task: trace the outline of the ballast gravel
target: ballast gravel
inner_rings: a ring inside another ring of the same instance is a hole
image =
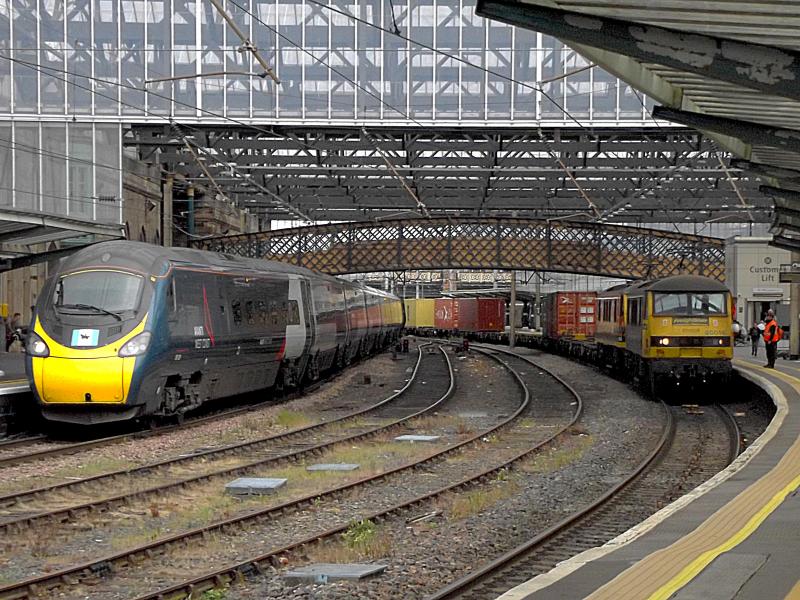
[[[593,368],[557,356],[519,349],[541,365],[556,372],[573,386],[584,399],[584,416],[568,437],[544,460],[533,460],[510,474],[518,488],[514,494],[464,518],[456,519],[445,513],[436,519],[409,526],[403,518],[394,518],[379,526],[380,533],[390,540],[388,552],[375,560],[388,565],[383,575],[358,582],[296,585],[281,578],[279,573],[233,586],[225,597],[231,600],[248,598],[338,600],[357,598],[392,599],[396,598],[411,599],[423,598],[477,565],[484,563],[528,539],[534,531],[541,530],[599,496],[645,457],[660,436],[663,423],[663,410],[660,405],[642,398],[627,385],[603,375]],[[558,385],[551,379],[549,385],[539,385],[531,391],[541,396],[551,395]]]

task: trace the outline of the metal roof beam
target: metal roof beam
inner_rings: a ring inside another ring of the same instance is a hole
[[[759,123],[709,115],[699,113],[656,106],[653,110],[654,117],[697,128],[737,137],[752,145],[765,145],[783,149],[793,152],[800,153],[800,134],[797,130],[771,127]]]
[[[563,10],[540,4],[533,5],[510,0],[478,0],[475,14],[552,35],[563,40],[585,44],[644,62],[654,63],[724,81],[747,88],[760,90],[778,96],[800,100],[800,52],[785,48],[779,48],[696,33],[692,33],[641,23]]]
[[[730,160],[732,167],[767,177],[771,177],[777,179],[794,182],[800,184],[800,170],[796,170],[792,169],[774,166],[767,164],[754,162],[741,159],[734,158]]]

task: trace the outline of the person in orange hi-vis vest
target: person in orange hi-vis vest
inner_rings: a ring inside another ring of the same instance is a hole
[[[763,334],[766,349],[767,361],[766,368],[774,368],[777,352],[777,346],[778,342],[782,337],[783,332],[775,319],[774,311],[770,309],[767,313],[765,320],[765,328]]]

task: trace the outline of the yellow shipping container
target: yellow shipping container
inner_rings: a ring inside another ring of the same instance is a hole
[[[406,328],[419,329],[434,327],[434,299],[405,299],[406,319]]]

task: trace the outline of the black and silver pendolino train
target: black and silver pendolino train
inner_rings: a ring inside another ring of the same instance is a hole
[[[168,248],[135,242],[115,241],[93,245],[67,258],[45,285],[39,297],[27,346],[26,369],[36,399],[46,419],[85,424],[182,414],[210,400],[268,388],[297,386],[332,368],[342,367],[399,337],[403,326],[402,302],[391,294],[285,264],[182,248]]]

